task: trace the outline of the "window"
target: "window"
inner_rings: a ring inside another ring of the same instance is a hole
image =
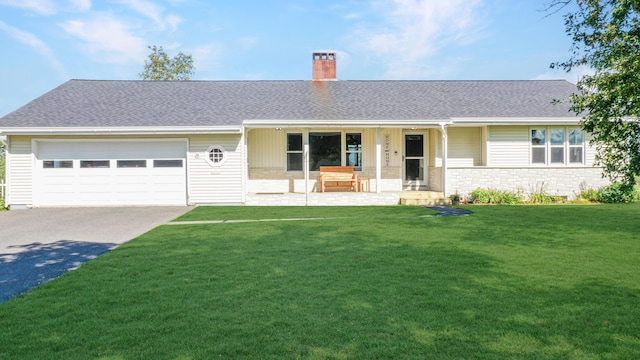
[[[226,152],[222,146],[215,145],[208,148],[205,159],[212,166],[219,166],[223,164],[226,159]]]
[[[110,166],[110,161],[108,160],[81,160],[80,163],[80,167],[83,168],[109,168]]]
[[[117,160],[117,168],[146,168],[146,160]]]
[[[551,127],[549,128],[531,128],[531,164],[544,165],[548,164],[552,165],[571,164],[580,164],[584,163],[584,139],[582,130],[578,128]]]
[[[553,164],[565,164],[564,158],[565,136],[565,130],[562,128],[551,128],[549,134],[550,132],[550,154],[551,152],[550,161]]]
[[[153,167],[156,168],[179,168],[183,167],[183,161],[180,159],[176,160],[153,160]]]
[[[569,129],[569,163],[583,163],[583,152],[584,146],[583,133],[581,129],[571,128],[573,129]]]
[[[287,133],[287,171],[303,171],[303,142],[301,133]]]
[[[71,160],[44,160],[43,163],[43,168],[73,168],[73,161]]]
[[[363,162],[362,158],[363,154],[362,137],[362,133],[322,132],[312,132],[308,134],[309,138],[309,171],[318,171],[321,166],[338,166],[343,165],[343,161],[348,166],[353,166],[355,170],[362,171]],[[287,159],[287,171],[303,171],[303,133],[287,133],[287,147],[286,151]],[[345,149],[343,154],[343,146]]]
[[[346,133],[346,161],[348,166],[354,166],[355,170],[360,171],[362,170],[362,148],[361,133]]]
[[[316,133],[309,133],[309,151],[310,171],[318,171],[320,166],[340,166],[342,162],[341,159],[341,150],[342,140],[340,132],[321,132]]]
[[[533,164],[546,164],[546,129],[532,129],[531,132],[532,161]]]

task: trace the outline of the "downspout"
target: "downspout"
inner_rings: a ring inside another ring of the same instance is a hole
[[[448,196],[447,191],[447,166],[448,148],[448,144],[447,127],[448,123],[441,122],[443,123],[439,123],[442,135],[442,191],[445,196]]]
[[[10,155],[10,139],[8,135],[5,139],[0,140],[5,146],[5,154],[4,152],[5,160],[4,186],[4,206],[9,209],[10,203],[11,185],[10,176],[10,170],[11,166]]]

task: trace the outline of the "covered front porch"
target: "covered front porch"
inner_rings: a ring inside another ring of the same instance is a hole
[[[346,124],[330,127],[306,127],[287,124],[273,124],[258,126],[254,123],[245,129],[246,167],[246,204],[270,203],[328,205],[345,203],[358,205],[401,204],[401,193],[405,191],[429,191],[441,193],[441,199],[447,195],[446,183],[447,150],[448,146],[447,132],[449,124],[435,121],[420,126],[374,127],[364,127],[361,122],[358,127]],[[354,166],[358,179],[366,179],[368,191],[353,193],[342,191],[335,194],[321,192],[318,182],[319,166]],[[476,136],[477,146],[480,147],[480,136]]]

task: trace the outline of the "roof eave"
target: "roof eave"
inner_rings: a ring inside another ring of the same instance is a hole
[[[166,135],[210,134],[242,134],[242,127],[234,126],[188,127],[181,126],[179,127],[152,127],[138,126],[136,127],[14,127],[0,128],[0,134],[7,135]]]
[[[412,120],[284,120],[262,119],[243,120],[243,125],[247,128],[306,128],[304,127],[313,128],[321,127],[342,128],[348,127],[351,128],[396,128],[419,127],[438,127],[442,122],[449,123],[449,119]]]
[[[520,117],[516,118],[512,117],[496,118],[468,118],[462,117],[450,118],[454,125],[473,125],[477,126],[496,125],[579,125],[581,118],[574,116],[572,117]]]

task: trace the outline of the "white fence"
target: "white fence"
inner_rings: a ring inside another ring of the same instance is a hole
[[[4,179],[0,179],[0,200],[1,202],[5,202],[6,188],[5,180]]]

